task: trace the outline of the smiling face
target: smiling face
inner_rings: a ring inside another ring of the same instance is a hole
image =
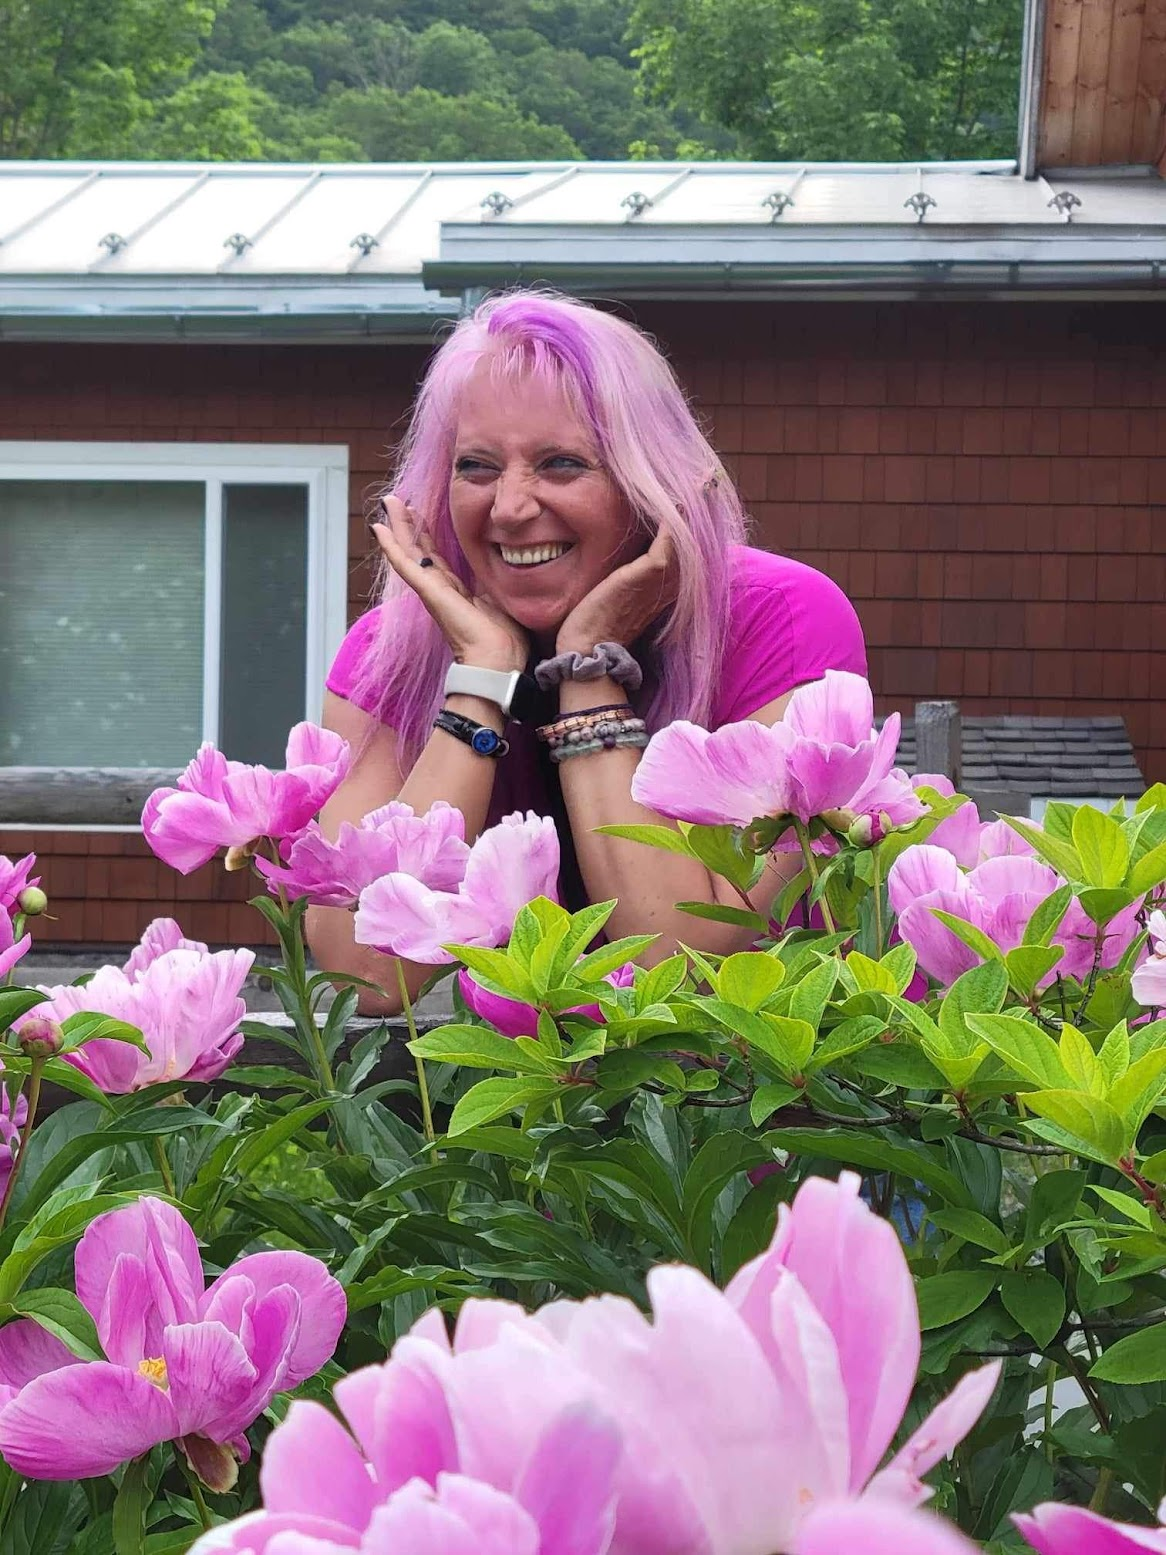
[[[581,423],[565,396],[528,379],[505,384],[493,380],[484,361],[470,375],[461,398],[449,492],[453,528],[480,590],[538,640],[549,640],[569,614],[604,577],[643,548],[643,537],[634,535],[626,499],[600,461],[588,428]]]

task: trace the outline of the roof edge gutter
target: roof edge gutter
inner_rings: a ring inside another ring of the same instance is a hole
[[[610,293],[624,297],[707,297],[711,294],[781,297],[819,291],[827,295],[842,291],[876,294],[1016,293],[1115,292],[1147,293],[1162,289],[1164,260],[1115,260],[1110,262],[1007,260],[921,260],[896,264],[767,264],[747,263],[636,265],[506,261],[436,260],[423,265],[423,284],[444,296],[462,296],[476,288],[494,289],[519,285],[554,285],[571,292]]]

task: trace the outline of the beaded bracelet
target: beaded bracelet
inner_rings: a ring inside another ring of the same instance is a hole
[[[572,729],[589,728],[599,721],[615,718],[631,718],[636,716],[633,708],[627,703],[598,706],[563,715],[536,729],[537,738],[546,743]]]
[[[590,726],[574,728],[550,737],[547,742],[552,751],[568,745],[582,744],[597,740],[601,743],[612,741],[620,734],[644,733],[646,727],[643,720],[636,717],[618,719],[610,717],[595,720]]]
[[[551,760],[556,764],[576,756],[590,754],[608,749],[628,747],[642,749],[649,743],[646,731],[630,730],[602,740],[596,739],[563,745],[550,751]]]

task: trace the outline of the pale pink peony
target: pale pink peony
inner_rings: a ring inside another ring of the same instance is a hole
[[[32,947],[32,935],[26,932],[18,940],[15,936],[14,924],[9,912],[0,905],[0,981],[5,980],[17,964]]]
[[[32,875],[32,870],[36,865],[36,856],[30,853],[17,861],[0,853],[0,910],[15,916],[21,894],[29,887],[38,885],[41,877]]]
[[[553,820],[531,813],[516,812],[482,833],[466,856],[463,875],[442,890],[404,873],[390,873],[363,889],[355,917],[355,941],[418,963],[445,964],[455,959],[444,947],[452,943],[493,948],[508,941],[519,910],[539,895],[555,899],[559,866],[559,843]]]
[[[1132,973],[1132,996],[1139,1004],[1148,1009],[1157,1009],[1166,1004],[1166,913],[1156,910],[1150,914],[1147,925],[1151,955]]]
[[[228,760],[210,742],[203,744],[174,787],[158,789],[147,800],[142,817],[142,831],[154,853],[185,875],[208,861],[221,848],[250,848],[265,837],[280,841],[300,832],[333,794],[348,773],[351,757],[346,740],[306,721],[291,729],[286,748],[286,769],[278,771]]]
[[[300,835],[284,845],[282,866],[257,857],[256,864],[274,894],[281,889],[292,899],[306,896],[313,905],[347,908],[355,907],[363,890],[385,874],[406,873],[435,891],[455,890],[463,876],[470,850],[464,839],[464,816],[460,811],[439,799],[420,817],[409,804],[393,801],[365,816],[358,826],[342,822],[335,843],[327,839],[314,821]]]
[[[442,1497],[447,1475],[466,1477],[514,1501],[539,1523],[539,1538],[514,1547],[538,1555],[578,1550],[586,1555],[823,1555],[845,1533],[840,1549],[903,1555],[961,1555],[968,1547],[954,1531],[912,1510],[928,1493],[918,1479],[957,1446],[989,1400],[999,1364],[969,1374],[882,1471],[878,1469],[907,1407],[921,1346],[912,1278],[895,1231],[860,1202],[858,1177],[845,1173],[838,1183],[813,1178],[801,1188],[767,1252],[740,1271],[723,1294],[694,1268],[659,1267],[648,1276],[652,1319],[621,1297],[556,1302],[532,1315],[505,1301],[469,1300],[461,1309],[452,1343],[435,1308],[396,1344],[389,1361],[342,1378],[333,1391],[352,1436],[321,1405],[297,1403],[269,1440],[261,1473],[265,1510],[204,1538],[194,1550],[321,1555],[340,1549],[381,1552],[380,1521],[422,1482]],[[447,1555],[476,1548],[459,1530],[446,1546],[428,1526],[406,1547],[412,1555]],[[545,1472],[539,1509],[532,1504],[533,1464],[559,1466]],[[598,1520],[583,1533],[567,1516],[583,1502]],[[589,1495],[575,1494],[579,1475],[589,1475]],[[613,1511],[609,1539],[601,1523]]]
[[[891,824],[903,824],[925,812],[903,772],[892,771],[901,723],[898,713],[890,714],[879,733],[873,728],[873,702],[868,682],[851,672],[828,670],[822,679],[795,690],[782,720],[770,728],[753,721],[725,725],[713,733],[681,720],[653,735],[633,778],[632,798],[659,814],[685,822],[745,826],[758,818],[790,815],[805,823],[831,810],[892,817]]]
[[[244,1042],[239,1026],[247,1011],[241,992],[254,960],[253,952],[241,949],[210,953],[204,943],[185,939],[174,919],[153,920],[123,968],[103,965],[85,986],[61,985],[45,988],[46,1000],[25,1019],[47,1017],[61,1023],[79,1011],[101,1012],[139,1029],[150,1051],[148,1055],[129,1043],[99,1037],[63,1057],[108,1093],[124,1093],[167,1080],[211,1081],[224,1071]]]

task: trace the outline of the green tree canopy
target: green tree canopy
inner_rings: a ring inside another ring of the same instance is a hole
[[[707,123],[735,132],[747,157],[786,160],[950,159],[1015,155],[1022,10],[1020,0],[661,0],[637,0],[630,23],[647,90],[665,107],[685,103]]]

